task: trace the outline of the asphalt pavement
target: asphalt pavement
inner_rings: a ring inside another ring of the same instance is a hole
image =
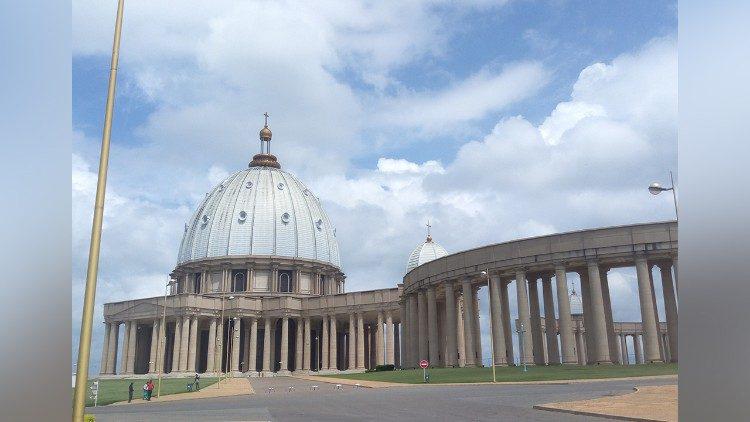
[[[654,385],[675,384],[677,380],[659,379],[632,381],[603,380],[594,382],[523,385],[479,385],[364,388],[342,385],[339,390],[334,384],[319,383],[287,377],[251,379],[256,395],[184,400],[168,402],[89,408],[86,413],[95,414],[97,422],[120,421],[212,421],[432,421],[604,421],[600,418],[579,416],[533,409],[534,404],[595,398],[632,392],[634,385]]]

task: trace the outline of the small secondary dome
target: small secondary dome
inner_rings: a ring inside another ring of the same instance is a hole
[[[570,311],[572,315],[582,315],[583,311],[582,298],[578,295],[574,289],[570,295],[569,302],[570,300]]]
[[[407,273],[418,266],[441,257],[448,255],[447,251],[442,246],[435,242],[433,240],[429,232],[430,226],[428,221],[427,228],[428,226],[428,232],[426,240],[415,248],[411,253],[407,262],[406,273]]]

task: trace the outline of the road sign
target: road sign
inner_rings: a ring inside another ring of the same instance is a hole
[[[420,368],[425,369],[429,366],[429,362],[427,360],[423,359],[424,360],[420,360],[419,364]]]

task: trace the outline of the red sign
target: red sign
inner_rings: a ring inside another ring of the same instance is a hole
[[[420,368],[425,369],[429,366],[429,362],[428,361],[423,359],[424,360],[420,360],[419,364]]]

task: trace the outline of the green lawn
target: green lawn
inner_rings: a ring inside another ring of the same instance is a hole
[[[678,374],[678,364],[643,364],[641,365],[603,365],[599,366],[559,365],[538,367],[534,366],[527,366],[527,372],[523,372],[523,367],[496,367],[496,378],[498,382],[557,380],[593,379]],[[428,370],[431,383],[492,382],[492,368],[433,368]],[[330,377],[401,383],[423,383],[423,373],[422,369],[410,370],[334,375],[326,375]]]
[[[128,399],[128,385],[133,381],[134,389],[133,400],[142,400],[142,386],[148,380],[141,378],[133,379],[100,380],[99,385],[99,390],[98,405],[100,406]],[[184,378],[163,378],[161,384],[161,395],[166,395],[186,392],[186,384],[193,381],[192,377]],[[202,389],[216,383],[220,378],[200,378],[200,388]],[[87,397],[86,406],[93,406],[93,399],[88,397],[90,391],[87,391]],[[154,384],[158,387],[158,380],[154,378]],[[153,394],[155,398],[157,392],[155,387]],[[89,380],[88,385],[90,386],[94,380]]]

